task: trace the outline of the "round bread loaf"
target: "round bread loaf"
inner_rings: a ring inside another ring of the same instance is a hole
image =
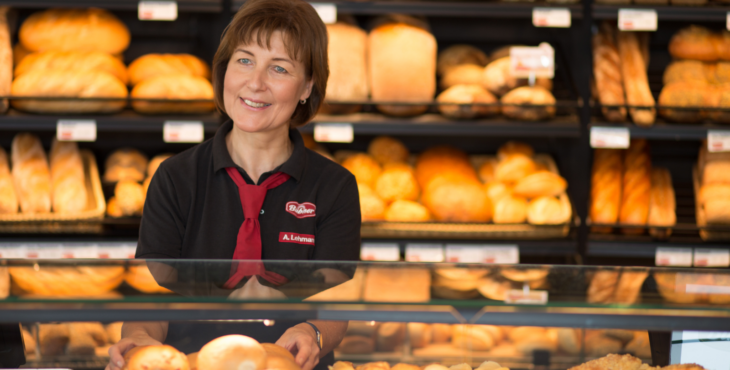
[[[418,197],[420,192],[414,171],[411,167],[405,164],[392,164],[384,166],[386,167],[375,183],[375,190],[379,197],[387,203],[399,200],[406,200],[415,201]]]
[[[189,370],[189,364],[186,355],[178,351],[174,347],[167,345],[154,345],[141,347],[126,361],[126,366],[127,370],[147,370],[151,369],[160,370]]]
[[[421,188],[424,191],[431,180],[439,175],[452,174],[457,174],[463,177],[478,180],[476,173],[470,162],[466,153],[453,147],[444,145],[432,147],[420,154],[416,163],[416,177]]]
[[[687,59],[703,61],[715,61],[719,58],[718,51],[718,46],[721,41],[719,37],[707,28],[695,25],[690,26],[682,29],[673,35],[669,44],[669,51],[672,56],[677,59]]]
[[[483,68],[489,62],[489,58],[480,50],[470,45],[458,44],[449,47],[443,50],[438,54],[437,65],[437,71],[439,75],[443,75],[451,68],[460,65],[467,64],[471,64],[479,66]]]
[[[141,181],[144,179],[144,174],[148,165],[148,160],[146,156],[138,150],[133,148],[121,148],[111,153],[105,162],[105,171],[103,180],[107,182],[115,182],[124,180]]]
[[[146,80],[166,75],[188,75],[200,77],[206,79],[210,79],[210,69],[207,64],[197,57],[189,54],[147,54],[138,58],[131,63],[128,68],[130,83],[133,86],[138,84]]]
[[[465,119],[474,118],[480,116],[494,115],[499,113],[500,109],[498,105],[479,105],[482,104],[495,104],[498,102],[496,97],[479,85],[473,84],[454,84],[437,97],[438,107],[439,111],[445,116],[458,119]]]
[[[276,356],[283,357],[287,358],[292,361],[295,361],[295,358],[292,353],[283,347],[272,343],[260,343],[266,352],[268,356]]]
[[[349,157],[342,162],[342,166],[351,172],[355,176],[357,183],[361,183],[369,186],[370,187],[374,187],[376,182],[382,171],[381,166],[369,155],[362,153],[358,153]]]
[[[139,83],[132,89],[131,97],[136,100],[132,101],[132,108],[141,113],[157,114],[164,113],[202,113],[211,111],[216,107],[213,102],[214,92],[211,84],[206,78],[185,74],[169,74],[147,79]],[[155,100],[196,100],[183,102],[165,102],[149,101],[144,99]],[[209,101],[195,101],[197,100],[211,100]]]
[[[93,70],[106,72],[113,75],[119,79],[122,83],[126,84],[128,79],[127,70],[124,64],[117,58],[107,53],[98,51],[47,51],[29,54],[14,68],[14,76],[16,78],[32,70],[55,71]]]
[[[21,26],[18,35],[20,41],[27,50],[36,51],[56,50],[61,51],[100,51],[112,54],[117,54],[126,50],[130,42],[130,33],[126,26],[110,12],[96,8],[86,9],[50,9],[32,14]]]
[[[129,216],[141,213],[145,198],[143,186],[136,182],[127,180],[117,182],[114,192],[117,204],[124,215]]]
[[[540,86],[523,86],[510,91],[501,98],[502,108],[502,113],[506,116],[510,118],[531,121],[537,121],[546,119],[554,116],[556,112],[555,104],[556,100],[550,91]],[[537,105],[529,107],[525,105]]]
[[[430,214],[427,208],[416,202],[405,200],[395,200],[388,208],[385,213],[385,220],[392,222],[426,222],[430,220]]]
[[[421,199],[437,220],[448,222],[487,222],[491,220],[492,214],[492,206],[490,201],[483,189],[481,183],[473,178],[454,174],[446,174],[437,177],[430,181]]]
[[[387,136],[379,136],[372,140],[369,145],[367,152],[378,162],[382,165],[389,163],[404,163],[408,162],[409,152],[405,145],[400,140]]]
[[[265,349],[255,340],[249,337],[241,335],[226,335],[213,340],[202,347],[198,355],[198,368],[203,369],[230,370],[263,370],[266,366],[266,361],[267,355]]]

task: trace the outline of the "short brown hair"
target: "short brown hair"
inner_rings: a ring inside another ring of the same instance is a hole
[[[222,35],[220,45],[214,57],[212,79],[215,95],[215,104],[222,113],[226,113],[223,96],[224,81],[228,63],[234,51],[239,45],[252,43],[254,36],[259,46],[270,48],[270,40],[273,32],[282,31],[285,46],[290,57],[304,64],[307,77],[313,80],[312,92],[306,104],[298,104],[291,118],[290,127],[301,126],[313,118],[323,101],[329,74],[327,49],[328,43],[326,27],[317,13],[310,4],[302,0],[248,0],[238,11]]]

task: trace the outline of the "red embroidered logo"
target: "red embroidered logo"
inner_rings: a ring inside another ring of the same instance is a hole
[[[314,239],[315,241],[314,235],[304,234],[300,234],[288,232],[280,232],[279,242],[284,242],[301,244],[310,245],[314,245]]]
[[[286,203],[286,211],[291,214],[298,218],[302,218],[313,217],[315,216],[316,206],[312,203],[306,202],[301,204],[297,202],[291,201]]]

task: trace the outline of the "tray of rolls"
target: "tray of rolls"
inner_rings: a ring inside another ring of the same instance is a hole
[[[380,136],[370,143],[367,152],[339,151],[330,156],[326,149],[309,138],[305,140],[308,146],[340,163],[354,175],[358,183],[363,224],[361,233],[363,237],[453,238],[518,238],[528,239],[565,237],[568,233],[572,222],[573,209],[566,191],[567,181],[561,177],[552,158],[546,154],[535,154],[533,148],[526,144],[512,141],[505,143],[495,155],[471,155],[451,146],[434,146],[417,155],[412,155],[401,141],[390,137]]]
[[[47,155],[37,136],[27,133],[20,133],[13,139],[10,158],[0,147],[0,199],[0,229],[7,231],[30,231],[29,224],[38,225],[38,231],[47,230],[56,230],[45,228],[40,225],[57,222],[70,222],[69,227],[76,221],[90,222],[102,220],[106,207],[97,166],[94,155],[88,150],[80,150],[75,143],[54,140]]]

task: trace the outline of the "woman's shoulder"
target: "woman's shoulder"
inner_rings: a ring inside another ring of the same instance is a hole
[[[310,149],[306,149],[308,160],[310,166],[309,170],[315,173],[319,178],[330,181],[335,180],[339,180],[343,182],[350,182],[355,183],[355,176],[349,171],[333,160],[326,157]]]
[[[202,143],[185,150],[163,161],[159,166],[158,171],[162,171],[172,177],[181,177],[188,178],[203,167],[212,166],[212,140],[208,140]]]

